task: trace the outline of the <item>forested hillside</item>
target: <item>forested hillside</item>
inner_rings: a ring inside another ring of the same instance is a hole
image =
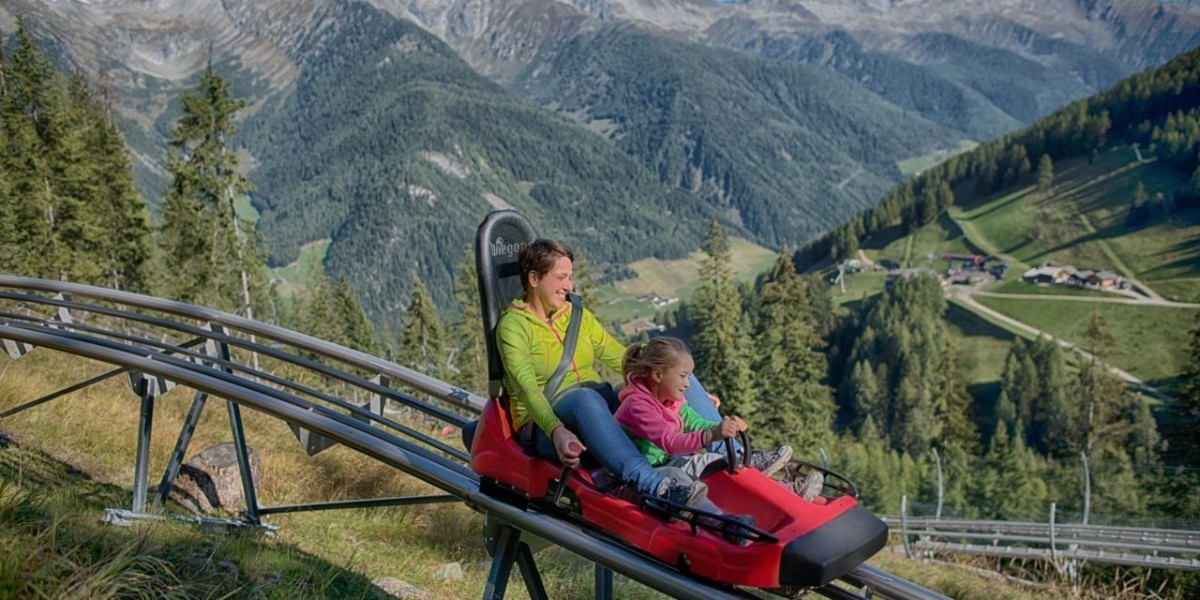
[[[961,134],[895,107],[826,69],[803,64],[769,60],[731,51],[688,44],[626,26],[608,26],[594,33],[580,34],[551,53],[548,64],[533,62],[513,87],[539,103],[578,119],[650,168],[666,185],[700,194],[726,210],[763,243],[802,242],[870,204],[899,177],[896,159],[955,146]]]
[[[410,23],[398,21],[361,3],[331,5],[322,18],[329,26],[314,31],[298,45],[296,59],[302,74],[284,101],[265,107],[246,123],[243,139],[259,162],[251,174],[259,190],[253,197],[262,215],[259,225],[277,264],[293,261],[302,243],[332,237],[326,264],[331,273],[347,276],[375,318],[395,323],[418,275],[442,302],[450,296],[453,260],[473,235],[474,227],[489,210],[512,206],[528,216],[547,235],[565,236],[603,269],[644,255],[679,256],[697,245],[707,216],[717,214],[692,194],[664,189],[651,172],[602,139],[590,135],[560,116],[526,105],[470,69],[445,44]]]
[[[1159,67],[1121,81],[1107,92],[1072,103],[1019,132],[994,140],[953,158],[890,190],[876,207],[863,212],[801,250],[796,260],[805,267],[830,259],[851,258],[863,239],[894,227],[906,232],[933,221],[954,203],[954,191],[985,195],[1034,177],[1034,166],[1044,154],[1053,162],[1067,157],[1092,155],[1108,145],[1119,142],[1134,143],[1157,149],[1164,159],[1190,178],[1191,183],[1174,191],[1170,209],[1179,211],[1200,199],[1200,157],[1200,55],[1200,48],[1183,54]]]

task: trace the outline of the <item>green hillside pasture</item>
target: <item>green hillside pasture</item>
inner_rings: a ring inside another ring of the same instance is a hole
[[[983,319],[972,312],[955,304],[950,304],[945,316],[954,343],[958,351],[959,366],[967,381],[973,384],[986,384],[999,381],[1007,354],[1014,338],[1014,334]]]
[[[988,292],[1004,294],[1050,296],[1073,296],[1122,299],[1127,297],[1116,294],[1098,290],[1058,284],[1032,284],[1022,280],[1014,278],[993,285],[987,288]],[[1018,272],[1015,277],[1021,277]]]
[[[1134,270],[1136,276],[1160,293],[1168,293],[1158,289],[1160,285],[1175,284],[1167,287],[1173,290],[1173,294],[1182,298],[1195,298],[1200,295],[1200,209],[1193,208],[1172,215],[1168,218],[1157,218],[1145,227],[1120,237],[1109,240],[1110,247]]]
[[[1048,197],[1032,202],[1040,230],[1034,234],[1046,248],[1045,252],[1029,255],[1029,263],[1071,264],[1079,268],[1120,270],[1125,265],[1132,271],[1123,274],[1137,277],[1159,266],[1165,267],[1178,260],[1195,256],[1186,248],[1178,248],[1183,235],[1200,231],[1195,214],[1182,214],[1171,222],[1133,229],[1127,223],[1128,210],[1139,182],[1144,185],[1150,198],[1160,191],[1168,195],[1186,182],[1173,168],[1153,162],[1139,162],[1127,151],[1109,152],[1090,166],[1084,159],[1063,160],[1060,173]],[[1171,271],[1166,269],[1159,277],[1172,277]]]
[[[1031,257],[1044,251],[1031,235],[1038,217],[1036,213],[1028,209],[1027,202],[1031,192],[1031,188],[1024,188],[1002,196],[968,210],[950,209],[949,214],[959,225],[972,246],[977,247],[981,253],[999,257],[1009,262],[1011,271],[1019,273],[1027,269],[1032,262]]]
[[[596,292],[596,297],[599,302],[593,303],[597,315],[603,322],[632,320],[652,317],[656,312],[651,303],[650,296],[665,298],[676,297],[686,301],[699,285],[699,270],[704,254],[698,251],[691,254],[686,259],[668,260],[649,258],[634,262],[629,266],[638,276],[599,287]],[[752,283],[759,274],[769,269],[778,256],[777,252],[740,238],[730,238],[733,271],[738,281]]]
[[[843,293],[838,285],[832,285],[830,289],[835,306],[843,306],[849,303],[857,302],[880,293],[884,290],[886,273],[881,270],[871,270],[857,273],[846,273],[845,278],[845,285],[846,291]],[[831,277],[837,275],[835,271]]]
[[[331,240],[325,239],[304,244],[301,248],[300,255],[297,260],[285,266],[271,269],[271,278],[277,282],[277,289],[280,295],[286,299],[291,299],[309,283],[313,278],[322,274],[324,270],[323,265]]]
[[[938,220],[919,229],[910,235],[894,240],[876,253],[875,261],[886,260],[901,266],[928,267],[943,273],[952,266],[951,262],[938,259],[944,253],[971,254],[982,252],[966,238],[958,224],[946,215],[942,215]],[[935,257],[931,263],[927,258],[931,255]]]
[[[982,304],[1048,333],[1086,347],[1085,333],[1089,325],[1093,309],[1099,310],[1105,329],[1116,340],[1106,360],[1148,382],[1160,381],[1176,377],[1183,370],[1188,333],[1197,310],[1169,307],[1071,301],[1015,299],[984,296],[977,296],[976,300]]]
[[[1162,280],[1156,280],[1152,282],[1153,289],[1168,299],[1180,302],[1200,303],[1200,277],[1195,277],[1191,278],[1185,278]]]

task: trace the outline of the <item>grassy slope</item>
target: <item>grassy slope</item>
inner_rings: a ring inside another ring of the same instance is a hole
[[[1109,294],[1057,286],[1032,286],[1019,281],[1022,270],[1041,264],[1072,264],[1079,268],[1110,269],[1140,279],[1169,298],[1194,301],[1200,294],[1200,213],[1194,209],[1154,220],[1140,228],[1128,228],[1124,216],[1139,180],[1151,196],[1160,191],[1167,193],[1182,183],[1178,173],[1151,158],[1139,163],[1130,150],[1124,148],[1106,152],[1093,165],[1082,159],[1062,161],[1056,167],[1056,180],[1049,194],[1043,196],[1030,187],[1008,190],[979,199],[965,198],[945,216],[911,235],[864,243],[864,251],[870,259],[944,270],[950,264],[935,258],[945,252],[982,252],[1007,258],[1012,266],[1005,280],[987,288],[991,293],[1115,297]],[[1110,358],[1113,363],[1149,381],[1169,380],[1178,374],[1194,309],[978,296],[981,303],[1068,340],[1080,342],[1094,306],[1100,310],[1106,328],[1117,340]],[[874,272],[848,276],[846,295],[837,298],[838,303],[854,300],[882,290],[882,277]],[[978,388],[986,391],[999,373],[998,365],[969,371]],[[985,344],[994,351],[1005,346],[1012,335],[990,325],[992,341]],[[1004,359],[1002,351],[996,357],[986,353],[975,361],[982,365]],[[980,337],[974,339],[966,344],[980,345]]]
[[[631,264],[630,268],[637,273],[636,277],[616,282],[598,289],[592,305],[598,317],[605,322],[618,321],[626,323],[653,317],[656,312],[647,296],[657,295],[663,298],[677,297],[687,300],[699,285],[699,268],[704,255],[700,252],[694,252],[685,259],[665,260],[654,258],[644,259]],[[730,238],[733,271],[739,281],[750,282],[772,265],[778,255],[773,251],[740,238]]]
[[[173,563],[175,573],[224,593],[249,589],[279,571],[287,579],[265,594],[272,598],[321,597],[329,598],[366,597],[369,581],[384,576],[396,577],[433,593],[435,598],[479,597],[485,585],[489,561],[482,545],[482,518],[459,503],[438,505],[287,514],[269,517],[268,522],[280,528],[276,538],[222,542],[199,538],[188,527],[154,526],[147,535],[165,538],[177,547],[161,555]],[[17,441],[19,451],[45,450],[48,458],[13,458],[14,445],[0,451],[0,487],[6,481],[46,491],[55,512],[71,515],[62,528],[73,536],[60,535],[59,552],[66,553],[79,538],[107,536],[95,553],[139,539],[145,529],[97,528],[93,525],[104,508],[128,508],[133,472],[138,402],[119,377],[66,398],[5,419],[0,427]],[[243,411],[248,441],[262,457],[262,476],[258,483],[259,501],[265,506],[343,499],[430,494],[434,488],[343,448],[334,448],[309,459],[285,424],[250,411]],[[100,365],[38,350],[19,361],[0,364],[0,411],[106,370]],[[191,402],[190,391],[178,388],[157,402],[151,454],[151,481],[157,482]],[[551,549],[537,555],[551,597],[582,597],[591,588],[591,566],[563,552]],[[229,426],[223,403],[210,401],[190,447],[189,457],[204,448],[228,439]],[[11,513],[0,510],[0,548],[24,547],[30,542],[15,531]],[[433,573],[444,564],[459,561],[466,575],[462,581],[442,581]],[[640,586],[618,577],[618,597],[657,597]],[[221,580],[218,563],[224,559],[234,562],[242,574],[235,582]],[[523,597],[518,576],[511,586],[514,598]],[[189,597],[206,597],[205,587],[187,592]],[[75,469],[73,479],[55,475]]]

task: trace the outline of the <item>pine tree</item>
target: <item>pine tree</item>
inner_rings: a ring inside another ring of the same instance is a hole
[[[243,101],[232,98],[228,85],[209,64],[195,88],[182,96],[182,114],[172,131],[168,167],[172,180],[164,201],[160,239],[168,278],[165,287],[168,295],[187,302],[208,304],[227,309],[237,309],[253,319],[253,306],[266,304],[265,265],[256,238],[235,213],[235,202],[251,190],[250,182],[239,172],[237,156],[229,142],[235,133],[234,116],[244,105]]]
[[[452,372],[449,380],[460,387],[479,393],[487,392],[487,368],[486,349],[475,258],[471,247],[467,246],[456,269],[454,298],[461,308],[458,317],[451,326],[451,339],[455,340],[456,348],[453,349]]]
[[[101,233],[88,251],[94,255],[101,272],[99,284],[112,288],[143,292],[148,290],[152,238],[148,211],[136,189],[132,175],[132,166],[122,138],[111,116],[93,96],[81,77],[75,76],[70,89],[72,99],[85,112],[88,125],[85,142],[92,162],[92,175],[98,187],[92,211],[96,226]]]
[[[334,307],[333,296],[328,280],[322,271],[310,280],[299,300],[298,319],[298,329],[309,335],[328,341],[341,344],[345,341],[339,317]]]
[[[367,317],[366,313],[358,302],[353,289],[344,277],[339,277],[333,291],[332,310],[340,326],[341,332],[339,343],[353,349],[375,356],[379,356],[384,352],[376,330]]]
[[[1043,154],[1039,160],[1037,171],[1037,183],[1038,191],[1045,197],[1049,192],[1054,180],[1054,173],[1053,162],[1051,158],[1048,154]]]
[[[701,285],[693,297],[690,312],[695,331],[692,341],[696,362],[696,371],[710,392],[721,398],[723,411],[753,420],[755,410],[748,349],[741,319],[743,298],[734,284],[729,243],[718,223],[713,219],[709,235],[701,246],[706,255],[700,270]]]
[[[804,281],[796,273],[786,244],[760,289],[753,369],[759,381],[758,409],[754,417],[755,433],[770,446],[788,443],[808,454],[826,442],[833,416],[832,394],[821,382],[827,372],[822,342],[811,327]]]
[[[414,288],[409,306],[404,316],[401,342],[396,362],[402,365],[435,377],[441,377],[445,354],[443,330],[430,294],[420,277],[414,277]]]
[[[53,72],[25,28],[23,20],[19,20],[11,51],[4,63],[2,114],[7,151],[3,157],[3,170],[8,176],[9,192],[16,201],[9,214],[12,226],[10,256],[15,272],[33,277],[58,278],[61,274],[64,252],[56,234],[57,222],[56,206],[50,184],[51,175],[43,139],[46,104],[53,82]]]
[[[971,397],[967,389],[967,383],[958,367],[957,352],[951,341],[947,338],[942,354],[938,370],[943,380],[938,406],[942,420],[942,432],[940,444],[943,448],[965,454],[972,454],[978,449],[979,437],[978,431],[970,415]]]
[[[1195,323],[1191,331],[1191,336],[1187,357],[1184,362],[1183,383],[1178,402],[1200,415],[1200,311],[1195,318]]]

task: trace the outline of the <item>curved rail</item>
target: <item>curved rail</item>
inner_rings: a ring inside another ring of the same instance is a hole
[[[536,510],[523,510],[480,492],[478,478],[465,464],[465,454],[390,419],[382,409],[389,401],[459,427],[469,419],[416,397],[422,393],[452,407],[478,413],[486,399],[444,382],[384,360],[310,336],[219,311],[153,297],[71,283],[0,275],[0,320],[0,338],[15,357],[35,346],[109,363],[127,371],[158,380],[163,388],[177,383],[197,391],[193,409],[202,404],[201,394],[208,394],[263,413],[364,454],[442,490],[475,509],[673,597],[730,599],[757,597],[744,590],[694,580],[609,539]],[[864,565],[843,579],[880,597],[897,600],[939,599],[943,596]],[[317,374],[343,388],[337,392],[312,388],[288,376],[289,368]],[[379,400],[379,407],[362,405],[344,398],[345,392]],[[269,358],[269,366],[247,365],[251,353]],[[844,590],[818,590],[829,597],[860,597]],[[390,388],[388,382],[403,384],[415,393]],[[27,409],[47,399],[40,399],[8,412]],[[386,382],[356,374],[355,370],[384,378]],[[143,419],[146,423],[147,399],[143,400]],[[205,351],[191,349],[203,340]]]

